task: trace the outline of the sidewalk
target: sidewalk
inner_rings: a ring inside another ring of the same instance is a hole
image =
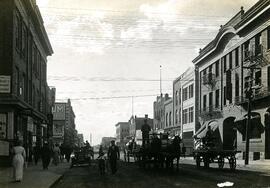
[[[269,172],[270,174],[270,162],[269,158],[268,160],[261,159],[263,160],[255,160],[257,161],[250,160],[248,165],[245,165],[244,162],[246,161],[239,159],[237,159],[237,165],[236,169],[241,170],[254,171],[265,172]],[[180,160],[180,164],[187,164],[196,165],[196,161],[192,158],[194,157],[187,157],[185,158],[181,158]],[[228,160],[226,158],[225,160],[225,164],[224,168],[229,168]],[[219,166],[215,163],[211,163],[210,166],[211,167],[217,167]],[[201,166],[203,166],[203,163],[201,163]]]
[[[61,163],[57,166],[50,164],[49,169],[47,170],[43,170],[42,167],[41,160],[37,166],[31,165],[29,165],[27,169],[24,169],[24,175],[23,180],[22,182],[14,183],[12,177],[13,171],[12,167],[8,168],[0,168],[0,187],[3,188],[48,188],[55,182],[69,169],[70,165],[69,163],[65,162]]]

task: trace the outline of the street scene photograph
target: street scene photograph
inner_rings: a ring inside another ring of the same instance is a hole
[[[76,0],[0,0],[0,188],[179,188],[217,188],[224,187],[247,188],[270,188],[270,0]]]

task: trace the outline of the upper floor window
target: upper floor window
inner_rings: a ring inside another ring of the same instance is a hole
[[[267,31],[267,48],[270,49],[270,28],[268,28]]]
[[[232,52],[230,52],[229,55],[229,69],[232,69]]]
[[[256,35],[255,38],[255,55],[261,54],[262,50],[262,44],[261,46],[262,42],[261,37],[261,33],[260,33]]]
[[[195,108],[191,107],[189,109],[189,123],[192,123],[194,121],[194,117],[193,119],[194,115],[194,109]]]
[[[177,125],[178,121],[178,110],[176,110],[175,113],[175,122]]]
[[[189,86],[189,92],[188,90],[189,94],[189,98],[193,98],[193,93],[194,91],[193,84]]]
[[[243,58],[244,60],[249,57],[250,53],[250,41],[249,40],[247,41],[243,44]]]
[[[176,91],[175,94],[175,104],[178,105],[178,91]]]
[[[215,66],[215,72],[217,78],[219,75],[219,61],[216,61]]]
[[[239,64],[239,48],[236,48],[235,51],[235,66],[237,67]]]
[[[187,100],[188,98],[188,88],[184,88],[183,91],[183,101]]]
[[[181,89],[179,89],[179,96],[178,94],[179,98],[179,106],[181,103]]]
[[[226,56],[225,56],[221,59],[223,60],[224,72],[225,73],[227,69],[227,67]]]

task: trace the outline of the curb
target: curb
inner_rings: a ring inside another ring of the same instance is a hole
[[[61,182],[61,179],[63,179],[65,173],[61,175],[48,187],[50,188],[54,187],[60,180]]]

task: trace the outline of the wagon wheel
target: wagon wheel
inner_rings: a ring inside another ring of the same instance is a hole
[[[208,157],[204,157],[203,159],[204,163],[204,168],[209,168],[209,161],[210,161]]]
[[[197,155],[196,158],[196,167],[199,168],[200,168],[200,163],[201,161],[200,156]]]
[[[219,157],[218,160],[218,166],[221,170],[224,166],[224,158],[223,157]]]
[[[230,169],[233,170],[237,169],[236,168],[236,160],[235,156],[231,156],[229,160]]]

